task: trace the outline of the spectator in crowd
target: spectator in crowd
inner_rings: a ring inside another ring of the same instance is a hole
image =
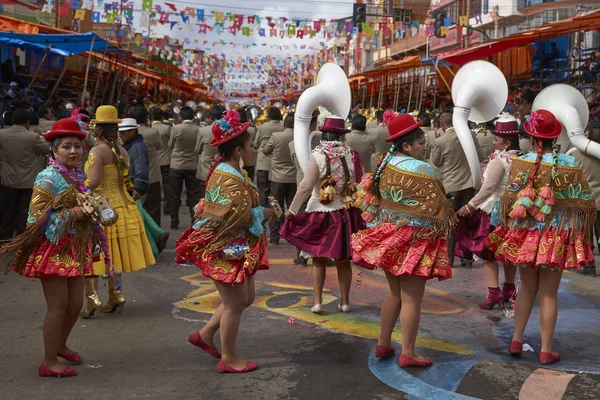
[[[199,127],[193,122],[194,116],[194,112],[192,108],[183,106],[179,114],[183,121],[173,127],[171,136],[169,140],[169,147],[173,150],[172,155],[169,175],[171,196],[169,203],[171,215],[171,229],[179,229],[179,211],[181,204],[183,187],[185,182],[186,194],[186,203],[188,207],[190,215],[190,225],[194,221],[194,207],[198,204],[201,194],[201,182],[196,176],[198,165],[198,155],[195,150],[199,135]]]
[[[289,143],[293,141],[294,131],[294,113],[289,113],[286,117],[283,126],[284,130],[281,132],[274,132],[267,143],[263,148],[263,155],[271,157],[271,170],[269,175],[270,187],[270,193],[279,203],[282,209],[289,208],[297,190],[296,177],[296,168],[290,154]],[[279,244],[280,237],[279,233],[284,221],[283,214],[279,219],[275,218],[269,222],[270,226],[270,244]]]
[[[270,107],[267,112],[268,122],[258,127],[257,133],[253,144],[255,149],[258,149],[259,154],[258,155],[256,167],[256,181],[259,191],[259,204],[263,205],[265,201],[270,195],[270,185],[269,176],[271,168],[271,157],[263,153],[263,148],[269,141],[274,132],[280,132],[283,130],[282,115],[278,107]]]
[[[0,240],[9,240],[15,232],[19,234],[23,232],[26,226],[27,218],[34,184],[37,174],[46,166],[39,161],[50,153],[49,144],[37,133],[29,131],[31,116],[29,112],[25,110],[17,109],[12,116],[11,126],[0,131],[0,157],[2,164],[0,168],[0,217]]]
[[[364,172],[372,172],[373,167],[370,160],[375,152],[375,141],[373,137],[366,132],[367,118],[363,115],[356,115],[353,119],[351,128],[352,130],[346,136],[346,141],[349,146],[360,155],[361,161],[363,166]]]
[[[171,132],[172,126],[168,125],[163,122],[165,113],[158,107],[155,107],[150,110],[150,117],[152,121],[152,128],[157,129],[159,133],[161,142],[161,147],[158,151],[158,160],[162,181],[163,209],[165,215],[170,215],[169,207],[170,191],[169,174],[172,150],[168,145]]]
[[[39,127],[42,133],[44,134],[49,131],[50,131],[54,123],[54,118],[52,110],[44,105],[39,108],[37,113],[39,117]]]
[[[138,124],[138,132],[143,138],[147,151],[149,166],[149,184],[146,197],[143,202],[144,208],[156,223],[159,227],[161,224],[161,174],[158,153],[163,147],[160,134],[158,130],[152,127],[147,127],[148,119],[148,112],[146,108],[140,105],[133,108],[131,114]]]

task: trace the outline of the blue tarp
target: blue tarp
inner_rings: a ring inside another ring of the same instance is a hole
[[[433,56],[429,57],[431,58],[421,59],[422,64],[423,63],[435,65],[437,61],[437,66],[440,67],[447,67],[451,65],[451,64],[442,60],[438,60],[437,57]]]
[[[106,50],[108,52],[114,52],[123,51],[101,38],[93,32],[81,34],[24,34],[0,31],[0,44],[12,46],[42,54],[46,53],[49,47],[51,53],[63,56],[67,56],[79,54],[90,51],[102,53]],[[94,43],[92,47],[92,39]]]

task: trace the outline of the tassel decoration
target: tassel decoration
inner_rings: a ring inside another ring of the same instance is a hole
[[[524,205],[520,204],[515,207],[514,207],[509,214],[509,217],[513,219],[523,219],[526,215],[526,211],[527,211]]]
[[[334,199],[336,192],[335,186],[336,184],[335,180],[331,176],[327,176],[321,181],[320,185],[321,189],[320,188],[319,198],[320,202],[325,205],[330,204]]]

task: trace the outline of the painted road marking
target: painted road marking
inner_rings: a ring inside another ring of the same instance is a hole
[[[561,400],[570,382],[576,375],[547,369],[537,369],[524,382],[519,395],[519,399],[526,400]]]
[[[409,394],[411,399],[460,400],[478,400],[476,398],[459,394],[454,392],[466,374],[478,360],[452,361],[447,361],[435,360],[441,364],[426,368],[430,371],[423,369],[419,369],[419,377],[413,375],[406,370],[397,366],[397,357],[390,357],[379,361],[372,352],[369,358],[369,367],[372,373],[380,380],[387,385],[395,389]],[[434,380],[436,387],[428,383],[424,380],[420,379],[421,376],[427,376],[427,380]]]

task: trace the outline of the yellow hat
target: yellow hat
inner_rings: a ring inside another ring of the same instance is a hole
[[[97,108],[96,113],[96,119],[94,119],[89,123],[94,124],[117,124],[123,122],[118,117],[118,113],[117,109],[113,106],[108,105],[104,105]]]

